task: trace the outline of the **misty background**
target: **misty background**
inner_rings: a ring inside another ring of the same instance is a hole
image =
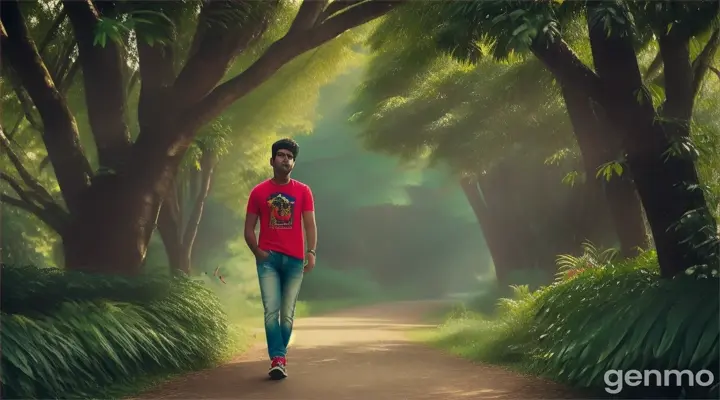
[[[352,113],[347,106],[363,77],[364,66],[360,65],[339,76],[336,80],[320,89],[314,127],[311,131],[285,132],[298,142],[301,150],[292,177],[309,185],[314,193],[318,228],[318,260],[316,269],[306,277],[301,298],[322,298],[327,290],[325,282],[314,282],[328,279],[339,282],[328,276],[337,271],[363,277],[357,280],[339,279],[345,283],[339,290],[357,290],[369,280],[377,284],[379,290],[403,290],[413,297],[435,297],[450,293],[477,290],[478,280],[494,280],[494,269],[480,226],[456,179],[440,168],[426,168],[419,159],[416,165],[401,162],[394,157],[365,150],[358,136],[360,129],[348,121]],[[237,199],[236,207],[229,207],[226,201],[218,201],[211,192],[201,221],[192,257],[194,272],[212,273],[218,266],[228,285],[243,285],[246,292],[255,292],[254,263],[243,239],[243,223],[245,198]],[[154,235],[145,264],[151,268],[167,268],[167,259],[159,235]],[[225,170],[242,167],[231,163],[242,162],[237,160],[223,160],[218,167]],[[270,144],[258,156],[270,160]],[[268,178],[273,174],[268,164],[260,171]]]

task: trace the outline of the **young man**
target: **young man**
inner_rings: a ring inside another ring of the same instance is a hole
[[[312,192],[308,186],[296,180],[289,178],[299,151],[299,145],[291,139],[281,139],[272,145],[272,152],[270,161],[274,174],[272,179],[265,180],[253,188],[249,197],[244,232],[246,243],[255,256],[264,310],[265,329],[269,355],[271,362],[269,374],[272,379],[282,379],[287,377],[286,366],[286,358],[287,348],[292,332],[295,305],[304,273],[312,270],[315,266],[317,234],[314,211],[314,202]],[[260,223],[259,244],[256,238],[255,229],[259,217]],[[307,235],[307,251],[305,247],[303,227]]]

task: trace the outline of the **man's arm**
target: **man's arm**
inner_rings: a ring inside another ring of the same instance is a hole
[[[244,236],[247,246],[257,258],[259,253],[258,241],[255,232],[255,230],[259,216],[260,211],[258,206],[256,190],[252,190],[250,194],[248,200],[244,225]]]
[[[306,233],[307,241],[307,250],[316,250],[317,244],[317,230],[315,216],[315,211],[304,211],[302,214],[303,225]]]
[[[258,215],[254,213],[248,212],[246,215],[244,229],[244,236],[247,246],[251,250],[253,254],[257,256],[259,251],[257,238],[255,232],[255,228],[257,224],[258,219]]]
[[[306,185],[305,196],[303,203],[302,216],[303,226],[306,232],[307,248],[308,251],[315,251],[317,246],[317,231],[314,208],[314,197],[310,188]]]

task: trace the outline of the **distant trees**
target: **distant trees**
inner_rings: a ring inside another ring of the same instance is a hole
[[[633,205],[627,178],[632,178],[651,228],[663,276],[670,277],[693,267],[718,268],[720,242],[717,236],[716,222],[709,209],[695,163],[699,151],[692,142],[692,119],[697,97],[707,90],[704,79],[717,53],[718,31],[712,24],[718,17],[718,3],[713,1],[656,3],[652,2],[554,2],[479,1],[459,3],[446,2],[409,6],[403,9],[405,24],[388,24],[382,33],[406,41],[410,35],[425,36],[425,49],[445,50],[459,59],[475,61],[490,57],[512,63],[531,53],[539,60],[557,82],[569,111],[573,129],[588,171],[596,164],[604,162],[602,170],[612,176],[613,172],[629,171],[622,180],[606,185],[605,191],[617,229],[628,236],[622,239],[626,255],[628,244],[641,243],[639,207]],[[435,56],[420,57],[420,46],[414,45],[414,51],[398,51],[403,56],[410,55],[420,61],[413,71],[424,72],[422,61]],[[640,68],[649,53],[648,69],[643,76]],[[626,208],[613,208],[621,199],[625,199]],[[414,83],[415,73],[399,84]],[[384,58],[391,50],[387,45],[379,54]],[[598,155],[587,152],[593,148],[599,150]],[[595,70],[587,65],[591,58]],[[589,126],[602,128],[590,132]],[[397,82],[388,92],[397,89]],[[692,48],[691,43],[702,44]]]

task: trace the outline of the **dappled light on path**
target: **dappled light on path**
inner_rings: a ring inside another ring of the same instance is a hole
[[[187,375],[143,395],[145,399],[173,398],[178,399],[274,399],[290,400],[331,398],[336,399],[540,399],[575,398],[566,388],[534,377],[523,376],[495,367],[474,364],[412,342],[406,336],[412,330],[433,327],[418,322],[422,314],[438,304],[434,302],[401,302],[389,304],[359,308],[322,317],[299,319],[296,323],[294,340],[288,352],[288,379],[279,382],[269,381],[266,374],[268,363],[264,344],[221,367]]]

